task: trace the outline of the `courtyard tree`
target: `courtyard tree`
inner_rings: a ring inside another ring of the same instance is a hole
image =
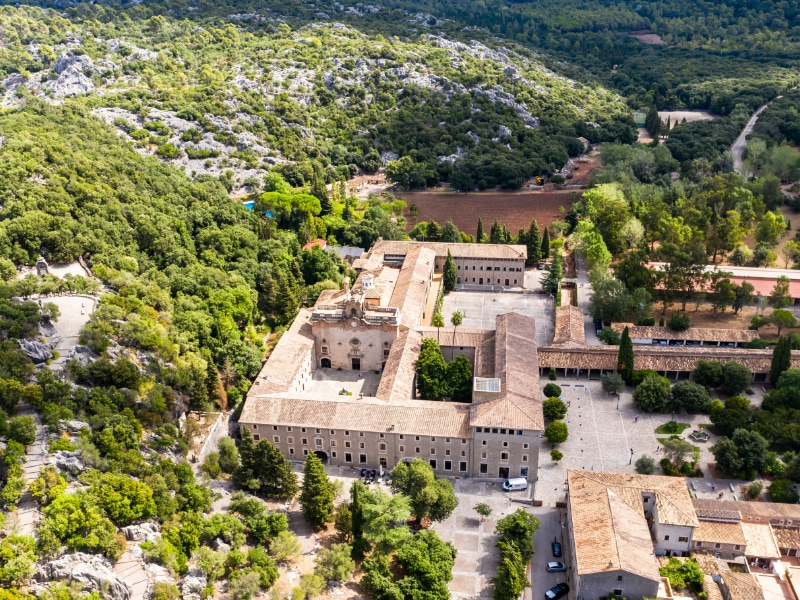
[[[649,373],[644,379],[640,385],[634,390],[633,397],[634,404],[640,409],[649,412],[666,412],[670,407],[672,402],[670,384],[668,379],[657,374]]]
[[[735,361],[726,362],[722,367],[722,381],[719,388],[725,393],[731,395],[739,394],[749,388],[753,379],[753,375],[749,368],[743,364]]]
[[[326,473],[321,460],[313,453],[309,453],[304,465],[304,477],[300,499],[304,516],[314,528],[319,529],[332,519],[334,511],[334,488]]]
[[[453,359],[447,366],[446,375],[447,395],[453,400],[459,402],[470,402],[472,397],[473,379],[473,370],[468,358],[464,355],[460,354]]]
[[[524,565],[529,562],[533,554],[533,542],[534,534],[539,530],[541,523],[537,517],[520,508],[514,512],[498,521],[494,532],[500,536],[498,543],[503,542],[513,545],[518,549],[522,557]]]
[[[562,388],[554,383],[547,383],[544,387],[543,392],[544,396],[548,398],[556,397],[560,397],[562,393]]]
[[[457,328],[462,324],[463,320],[463,314],[459,311],[454,311],[451,316],[450,321],[453,327],[453,340],[451,348],[451,361],[453,358],[453,354],[455,350],[455,341]]]
[[[673,387],[671,393],[673,404],[681,407],[692,413],[709,413],[711,404],[711,398],[706,388],[693,381],[687,380],[676,383]]]
[[[440,328],[445,326],[444,318],[441,313],[437,311],[433,315],[431,321],[432,326],[437,328],[437,344],[440,344]]]
[[[625,383],[622,377],[618,373],[614,372],[612,373],[607,373],[602,376],[601,383],[602,389],[608,394],[618,394],[625,389]]]
[[[637,473],[641,474],[650,475],[654,473],[655,469],[655,461],[653,458],[643,455],[635,461],[635,469]]]
[[[443,283],[445,291],[449,292],[456,288],[457,280],[457,267],[449,249],[448,250],[447,257],[445,261],[443,272]]]
[[[722,364],[716,361],[699,360],[696,364],[695,368],[691,373],[691,380],[707,388],[716,388],[721,385],[723,376],[722,371]]]
[[[782,309],[775,309],[769,317],[769,321],[778,328],[778,334],[780,337],[782,329],[796,327],[797,325],[797,321],[793,314],[790,311]]]
[[[427,517],[434,521],[440,521],[448,518],[457,505],[458,501],[448,480],[444,479],[436,479],[431,465],[425,461],[416,458],[411,464],[402,461],[391,470],[392,489],[395,493],[399,492],[404,494],[409,498],[412,509],[418,520]]]
[[[769,375],[770,382],[774,384],[778,382],[780,375],[785,371],[791,368],[791,341],[789,337],[781,337],[776,345],[773,349],[772,357]]]
[[[565,442],[568,438],[568,429],[566,424],[560,421],[553,421],[544,431],[545,437],[550,444],[559,444]]]
[[[482,502],[477,504],[472,508],[483,518],[480,520],[485,520],[485,518],[491,515],[492,511],[491,507],[487,504]]]
[[[551,459],[555,462],[559,462],[563,457],[563,453],[556,449],[552,449],[550,453]]]
[[[448,394],[447,377],[447,366],[438,343],[430,338],[422,340],[422,348],[415,364],[417,376],[417,385],[421,398],[429,400],[441,400]]]
[[[553,397],[544,401],[543,406],[543,414],[545,418],[551,421],[554,421],[563,419],[567,412],[567,408],[563,401],[558,398]]]
[[[676,436],[672,436],[663,442],[664,455],[674,464],[679,468],[681,467],[687,455],[692,454],[694,450],[694,446],[690,443]]]
[[[617,371],[626,384],[631,384],[634,368],[634,354],[632,341],[630,337],[629,328],[626,326],[623,331],[618,352],[617,365]]]
[[[352,542],[353,538],[352,512],[347,504],[342,504],[336,514],[334,521],[334,525],[338,535],[341,540],[347,543]]]

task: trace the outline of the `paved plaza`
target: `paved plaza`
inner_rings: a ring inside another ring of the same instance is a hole
[[[656,438],[670,437],[666,434],[655,434],[654,429],[670,420],[671,414],[646,413],[639,411],[633,403],[631,390],[625,390],[618,399],[603,392],[599,381],[561,379],[555,382],[562,388],[562,400],[570,406],[564,421],[569,427],[569,439],[558,447],[565,457],[558,463],[554,463],[549,456],[552,446],[545,439],[541,438],[539,477],[535,490],[535,498],[550,506],[565,501],[567,469],[579,469],[635,473],[634,462],[644,454],[659,461],[664,456],[655,452],[660,445]],[[714,462],[710,449],[719,438],[712,435],[710,440],[704,443],[688,440],[688,435],[701,424],[709,424],[709,415],[691,415],[684,412],[675,415],[675,421],[692,424],[680,436],[701,449],[700,465],[704,474],[704,478],[686,478],[687,486],[692,487],[696,497],[716,498],[721,490],[725,499],[735,499],[729,487],[733,483],[737,499],[739,495],[738,486],[747,482],[724,479],[713,479],[707,463]],[[717,484],[717,490],[712,493],[711,484]],[[662,474],[657,464],[655,474]],[[760,399],[750,398],[756,404]],[[542,386],[549,382],[543,379]]]
[[[537,344],[541,346],[549,345],[553,341],[554,331],[554,300],[548,296],[541,294],[505,292],[452,291],[444,297],[442,313],[448,326],[450,315],[457,310],[463,314],[462,327],[494,330],[496,326],[496,316],[513,311],[522,315],[535,317],[536,321],[536,330]]]
[[[381,375],[372,371],[339,370],[331,368],[321,369],[315,369],[310,394],[338,394],[343,388],[355,396],[362,394],[366,396],[374,396],[377,392]]]

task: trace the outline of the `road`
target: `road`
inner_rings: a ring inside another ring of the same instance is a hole
[[[572,588],[571,573],[548,573],[545,568],[548,561],[561,561],[569,565],[566,554],[560,558],[553,558],[551,548],[551,542],[555,536],[562,545],[562,553],[567,552],[568,541],[565,531],[561,526],[561,522],[564,518],[565,510],[550,506],[534,507],[531,511],[540,519],[541,526],[534,536],[534,547],[535,553],[532,558],[530,576],[531,588],[526,591],[525,599],[540,600],[544,598],[544,592],[558,583],[565,582]]]
[[[743,153],[747,142],[746,138],[752,131],[759,116],[774,100],[762,106],[753,113],[742,131],[735,141],[731,148],[734,164],[734,170],[741,175],[743,175]],[[776,99],[782,98],[779,95]]]

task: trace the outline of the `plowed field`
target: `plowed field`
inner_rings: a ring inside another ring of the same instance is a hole
[[[478,192],[470,193],[438,192],[408,192],[401,195],[409,207],[415,203],[418,208],[417,221],[413,220],[408,209],[405,214],[409,231],[417,222],[434,220],[443,226],[450,218],[461,230],[475,236],[479,216],[483,220],[484,230],[487,236],[494,219],[506,226],[514,235],[522,228],[528,228],[532,219],[536,218],[540,228],[548,226],[555,220],[564,220],[559,208],[563,207],[566,212],[576,200],[580,200],[581,191],[542,192],[521,191],[517,192]]]

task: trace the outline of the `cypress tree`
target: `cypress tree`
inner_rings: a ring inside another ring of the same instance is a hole
[[[319,529],[332,519],[334,512],[334,488],[327,475],[321,460],[315,454],[310,453],[306,460],[304,468],[304,478],[300,500],[304,516],[314,528]]]
[[[503,243],[504,234],[502,226],[495,220],[491,227],[490,232],[490,237],[489,242],[492,244],[499,244]]]
[[[203,410],[209,399],[206,377],[206,372],[199,366],[195,366],[191,368],[192,379],[189,394],[189,401],[190,407],[194,410]]]
[[[547,260],[550,256],[550,237],[548,228],[545,228],[542,236],[541,251],[541,257]]]
[[[482,220],[479,216],[478,226],[477,227],[476,242],[479,243],[483,243],[484,237],[484,230]]]
[[[320,200],[321,206],[321,214],[325,215],[330,214],[332,207],[325,181],[324,173],[321,165],[317,162],[314,162],[313,173],[310,194]]]
[[[445,291],[451,291],[455,289],[457,281],[457,268],[454,260],[451,255],[450,251],[448,249],[447,257],[444,265],[443,282]]]
[[[542,256],[541,251],[542,241],[540,231],[536,219],[532,219],[526,238],[527,252],[527,259],[526,264],[530,266],[538,264]]]
[[[364,521],[363,510],[360,499],[363,485],[359,480],[353,483],[351,490],[351,500],[350,509],[352,521],[352,532],[354,539],[360,539],[363,535],[363,529]]]
[[[769,376],[770,382],[774,385],[782,373],[791,367],[791,342],[789,337],[785,336],[780,338],[774,348],[772,358]]]
[[[221,398],[219,387],[220,382],[218,370],[209,352],[205,357],[207,363],[206,376],[206,385],[208,392],[208,400],[213,403],[219,405]]]
[[[629,328],[625,327],[622,334],[619,347],[617,368],[618,372],[627,384],[631,384],[634,368],[634,356],[633,345],[629,333]]]

